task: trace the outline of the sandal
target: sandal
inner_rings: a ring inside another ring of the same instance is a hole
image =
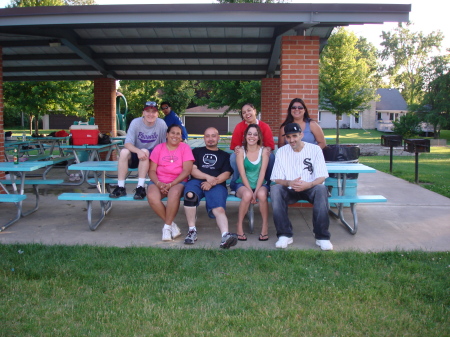
[[[240,241],[247,241],[247,237],[246,237],[245,233],[241,235],[239,234],[237,234],[239,242]]]
[[[262,241],[267,241],[269,240],[269,236],[267,235],[260,234],[259,239],[257,240]]]

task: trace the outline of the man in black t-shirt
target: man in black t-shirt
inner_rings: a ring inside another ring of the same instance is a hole
[[[229,160],[229,154],[217,147],[220,137],[217,129],[211,127],[206,129],[204,135],[205,147],[197,148],[193,149],[195,161],[191,174],[191,179],[185,184],[184,208],[189,228],[188,234],[185,239],[185,244],[193,244],[197,239],[197,232],[195,224],[196,220],[196,211],[200,201],[204,196],[206,200],[206,208],[210,218],[215,218],[222,235],[220,247],[225,249],[237,244],[237,234],[228,232],[228,220],[225,211],[228,192],[226,185],[226,181],[230,176],[232,172]]]

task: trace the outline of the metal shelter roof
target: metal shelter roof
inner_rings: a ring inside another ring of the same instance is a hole
[[[397,4],[294,4],[290,3],[270,4],[248,4],[109,5],[38,7],[0,9],[0,44],[3,48],[3,81],[59,80],[91,80],[103,77],[134,80],[206,79],[255,80],[267,77],[279,77],[279,65],[281,37],[285,35],[319,36],[322,48],[334,27],[368,23],[401,22],[408,21],[411,5]]]

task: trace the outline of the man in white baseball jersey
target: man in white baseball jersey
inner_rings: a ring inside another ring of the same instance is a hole
[[[288,216],[288,204],[292,204],[300,200],[306,200],[313,204],[313,229],[317,244],[323,250],[333,250],[330,240],[328,207],[328,190],[323,183],[328,176],[327,170],[322,151],[319,146],[302,141],[303,133],[298,123],[289,123],[284,128],[285,136],[289,146],[284,146],[277,151],[274,167],[272,172],[271,179],[276,185],[271,186],[271,196],[273,211],[273,216],[278,238],[276,248],[285,248],[293,242],[292,224]]]

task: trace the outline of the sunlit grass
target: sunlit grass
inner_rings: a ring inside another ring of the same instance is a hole
[[[418,157],[419,179],[419,184],[428,189],[442,195],[450,198],[450,147],[431,147],[431,153],[420,153]],[[415,156],[394,156],[393,161],[393,170],[392,174],[397,177],[401,178],[410,182],[415,182]],[[360,162],[383,172],[389,173],[390,156],[365,156],[358,158]]]
[[[277,251],[232,249],[228,251],[199,249],[122,248],[49,246],[30,244],[0,245],[0,276],[2,281],[0,314],[1,336],[261,336],[443,336],[448,329],[449,290],[447,281],[450,258],[448,252],[386,252],[382,253],[330,252],[295,250]]]

